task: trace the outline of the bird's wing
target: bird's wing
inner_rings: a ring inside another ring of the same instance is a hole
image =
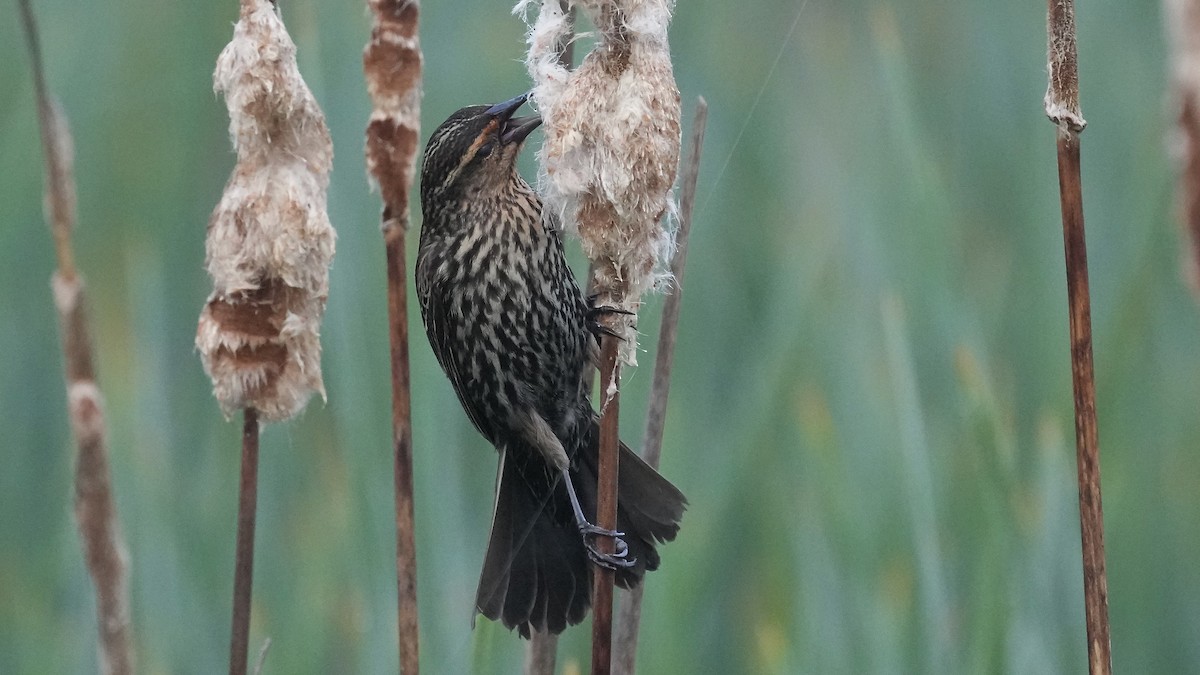
[[[476,385],[463,376],[462,369],[466,363],[456,351],[457,342],[452,334],[456,323],[461,321],[461,317],[454,318],[446,294],[438,282],[425,283],[419,291],[420,303],[428,337],[434,354],[450,380],[464,410],[477,430],[489,440],[493,438],[492,426],[483,424],[487,417],[465,393]]]

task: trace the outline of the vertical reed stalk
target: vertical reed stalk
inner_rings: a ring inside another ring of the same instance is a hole
[[[415,0],[367,0],[373,16],[373,29],[363,56],[363,68],[373,108],[366,132],[366,158],[369,171],[379,185],[384,204],[382,226],[387,262],[387,292],[391,370],[395,499],[398,642],[401,671],[407,675],[419,673],[419,626],[417,608],[410,375],[408,337],[406,240],[409,223],[409,191],[412,185],[418,140],[422,61],[418,35],[419,3]]]
[[[619,432],[619,375],[618,353],[619,339],[611,335],[604,335],[600,360],[601,404],[596,524],[602,528],[612,530],[616,527]],[[612,657],[612,610],[614,575],[612,570],[595,565],[593,574],[592,611],[593,621],[592,644],[592,675],[606,675],[610,673]],[[614,541],[609,537],[598,537],[597,548],[602,555],[614,553]]]
[[[698,97],[693,121],[690,154],[684,165],[681,192],[679,229],[676,234],[676,249],[671,262],[671,271],[675,282],[664,302],[654,372],[651,386],[642,454],[647,463],[655,469],[659,467],[665,424],[665,420],[682,297],[682,286],[699,170],[707,117],[707,101],[702,97]],[[614,672],[618,675],[634,675],[642,602],[646,581],[629,591],[622,603],[618,614]]]
[[[1097,431],[1087,260],[1081,185],[1079,136],[1086,124],[1080,112],[1073,0],[1048,0],[1049,87],[1045,98],[1046,112],[1057,128],[1057,151],[1069,308],[1069,326],[1075,410],[1078,479],[1089,672],[1093,675],[1109,675],[1111,671],[1111,650],[1108,619],[1099,451]]]
[[[83,281],[76,268],[71,238],[76,219],[72,145],[67,119],[53,102],[46,85],[38,31],[29,0],[19,0],[19,7],[30,56],[46,172],[45,187],[50,229],[54,240],[57,266],[51,282],[62,335],[69,419],[76,445],[74,496],[74,513],[88,571],[93,583],[99,638],[100,672],[109,675],[128,675],[134,671],[133,635],[129,605],[127,552],[113,498],[102,395],[96,381]]]
[[[405,229],[385,226],[385,242],[387,265],[389,334],[391,349],[394,487],[394,501],[396,536],[396,562],[398,614],[398,642],[402,672],[411,675],[419,673],[419,631],[416,586],[416,567],[410,374],[408,353],[406,261]]]
[[[252,407],[246,407],[243,412],[242,448],[237,525],[230,657],[229,668],[230,675],[245,675],[247,671],[251,607],[256,519],[258,462],[259,450],[259,428],[257,411]]]

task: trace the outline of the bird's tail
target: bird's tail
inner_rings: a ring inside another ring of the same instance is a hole
[[[590,604],[591,566],[575,521],[564,482],[533,449],[511,447],[502,454],[491,533],[475,602],[479,612],[528,638],[531,629],[555,633],[582,621]],[[625,589],[637,585],[647,571],[658,569],[660,558],[655,545],[675,538],[687,501],[680,491],[622,443],[619,458],[617,527],[628,546],[628,558],[636,560],[634,566],[616,571],[616,583]],[[571,466],[570,473],[586,519],[595,523],[598,452],[598,424],[594,421]]]

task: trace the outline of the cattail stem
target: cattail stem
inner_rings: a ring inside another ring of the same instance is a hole
[[[682,286],[686,261],[688,241],[691,230],[701,156],[707,120],[707,101],[698,96],[693,120],[690,153],[684,171],[681,192],[679,227],[675,237],[676,249],[671,262],[671,270],[674,284],[664,301],[654,373],[651,388],[642,456],[653,467],[657,468],[660,461],[675,346],[677,338],[679,317],[682,301]]]
[[[252,407],[244,408],[244,421],[242,435],[242,448],[237,525],[230,657],[229,668],[230,675],[245,675],[247,671],[253,571],[254,543],[256,520],[257,484],[259,445],[259,428],[257,411]]]
[[[408,335],[406,250],[405,237],[409,226],[408,203],[418,142],[422,62],[418,33],[420,6],[416,0],[367,0],[373,16],[372,34],[363,54],[364,77],[374,106],[366,132],[366,156],[368,171],[378,183],[384,204],[382,226],[387,262],[387,286],[390,356],[392,379],[393,455],[394,459],[398,644],[401,671],[407,675],[419,674],[419,627],[417,606],[410,378]]]
[[[1086,246],[1080,189],[1080,152],[1078,135],[1072,131],[1060,131],[1057,145],[1064,228],[1064,239],[1067,274],[1073,385],[1075,397],[1075,419],[1086,620],[1088,640],[1089,672],[1093,675],[1111,674],[1111,650],[1108,615],[1099,451],[1097,429]]]
[[[618,338],[606,334],[603,339],[600,362],[601,400],[596,524],[602,528],[611,530],[616,528],[619,431],[619,389]],[[606,675],[610,673],[612,654],[612,610],[614,575],[612,570],[598,566],[594,567],[592,608],[593,618],[592,675]],[[614,541],[608,537],[598,537],[597,548],[601,554],[611,554],[615,551]]]
[[[659,465],[665,426],[665,420],[682,297],[682,285],[686,260],[688,238],[690,234],[707,114],[707,101],[702,97],[698,97],[693,121],[690,154],[684,167],[681,195],[679,228],[676,234],[676,249],[671,262],[671,269],[674,285],[664,302],[642,452],[642,456],[649,465],[657,469]],[[622,603],[618,612],[614,672],[618,675],[634,675],[637,646],[645,581],[631,590]]]
[[[60,137],[60,122],[65,127],[65,120],[55,111],[46,82],[41,54],[40,38],[29,0],[20,0],[19,5],[30,58],[40,125],[49,200],[51,233],[54,239],[58,273],[64,280],[74,281],[76,274],[73,249],[70,238],[75,219],[74,206],[75,197],[70,168],[71,158],[64,156],[62,142],[67,139]]]
[[[396,541],[396,566],[398,601],[398,638],[402,672],[414,675],[418,672],[418,623],[416,585],[416,564],[414,510],[410,374],[407,321],[407,286],[405,230],[397,225],[385,228],[385,241],[387,265],[389,333],[391,349],[392,395]]]
[[[1050,83],[1046,98],[1046,113],[1057,126],[1057,150],[1069,310],[1069,325],[1075,410],[1077,461],[1089,670],[1092,675],[1108,675],[1111,671],[1111,650],[1108,619],[1099,452],[1097,430],[1087,260],[1081,185],[1079,135],[1085,125],[1079,106],[1076,40],[1072,0],[1048,0],[1048,18]]]
[[[99,672],[109,675],[127,675],[134,670],[133,638],[129,604],[127,551],[123,538],[113,496],[103,398],[96,381],[93,353],[82,278],[76,268],[71,238],[76,216],[71,139],[67,120],[52,101],[46,84],[38,31],[29,0],[20,0],[18,4],[30,57],[46,173],[45,187],[51,233],[54,240],[57,268],[51,282],[62,338],[69,419],[76,445],[74,488],[74,512],[85,560],[95,593],[100,655]]]

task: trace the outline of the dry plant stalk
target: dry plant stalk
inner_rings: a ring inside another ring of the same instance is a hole
[[[1173,102],[1177,115],[1177,128],[1173,145],[1177,146],[1179,173],[1176,201],[1178,217],[1191,247],[1191,256],[1185,256],[1184,272],[1194,293],[1200,298],[1200,3],[1195,0],[1163,0],[1172,52],[1171,78],[1173,90]]]
[[[127,675],[134,671],[133,635],[128,594],[128,554],[114,503],[108,456],[103,398],[96,381],[83,282],[75,266],[71,237],[76,219],[76,194],[73,173],[73,147],[67,120],[50,97],[45,81],[38,31],[29,0],[20,0],[19,6],[30,55],[46,173],[45,196],[49,225],[55,244],[57,268],[51,282],[63,343],[69,420],[76,443],[74,510],[87,568],[94,586],[99,637],[99,671],[107,675]]]
[[[320,365],[319,329],[328,296],[328,277],[336,236],[327,216],[326,198],[332,161],[332,144],[323,114],[301,76],[296,61],[296,49],[273,3],[266,0],[242,0],[232,41],[221,51],[214,74],[214,90],[224,95],[230,117],[230,135],[237,154],[237,164],[207,227],[206,264],[214,288],[200,316],[195,342],[223,413],[228,417],[241,408],[244,418],[229,673],[243,675],[247,670],[257,486],[259,421],[283,421],[299,413],[313,393],[324,394]]]
[[[242,675],[246,673],[249,640],[253,571],[253,560],[256,519],[257,485],[259,449],[259,428],[257,411],[251,407],[244,409],[238,510],[235,552],[234,596],[232,614],[229,672],[233,675]]]
[[[612,530],[616,528],[617,512],[617,482],[619,467],[619,388],[617,384],[620,378],[619,339],[611,335],[604,335],[602,340],[599,370],[602,385],[605,389],[600,420],[596,523],[602,528]],[[592,603],[593,635],[592,640],[592,675],[607,675],[611,672],[612,654],[612,621],[614,584],[615,576],[613,570],[596,565],[593,572]],[[601,536],[597,542],[600,554],[612,554],[615,550],[614,540]]]
[[[681,190],[679,228],[675,236],[676,246],[670,268],[673,280],[672,288],[664,302],[653,377],[651,387],[643,445],[642,456],[651,467],[657,469],[660,463],[665,424],[665,420],[682,297],[682,284],[686,260],[688,238],[690,234],[699,170],[707,117],[707,101],[702,97],[698,97],[693,121],[690,153],[684,168]],[[632,675],[635,671],[637,646],[645,581],[628,592],[620,607],[615,649],[616,659],[613,671],[618,675]]]
[[[680,102],[671,64],[667,33],[672,4],[667,0],[568,0],[567,5],[584,13],[598,30],[596,45],[574,72],[559,61],[559,45],[569,41],[572,29],[560,2],[544,0],[530,31],[527,66],[534,81],[533,96],[542,115],[546,139],[540,154],[540,192],[548,212],[579,234],[585,254],[593,263],[597,304],[631,313],[607,315],[608,328],[621,337],[604,336],[600,367],[602,395],[596,525],[609,529],[615,527],[618,460],[619,349],[626,364],[636,364],[635,314],[643,294],[666,276],[661,270],[672,240],[660,222],[671,205],[670,192],[677,170],[680,141]],[[608,674],[611,664],[612,572],[598,568],[593,576],[593,674]],[[612,552],[613,540],[602,538],[598,543],[601,552]],[[533,0],[522,0],[515,9],[519,12],[530,6]]]
[[[1089,670],[1092,675],[1108,675],[1111,671],[1111,651],[1108,616],[1101,494],[1100,465],[1095,403],[1095,392],[1086,247],[1081,186],[1079,134],[1086,125],[1079,108],[1076,38],[1072,0],[1048,0],[1049,87],[1045,99],[1046,114],[1057,126],[1057,151],[1067,279],[1077,452],[1077,461]]]
[[[397,553],[396,564],[398,603],[398,643],[401,671],[409,675],[419,673],[419,652],[415,548],[410,374],[408,340],[407,284],[405,236],[409,225],[409,193],[412,185],[419,134],[422,62],[418,33],[419,3],[415,0],[368,0],[373,19],[372,34],[363,54],[364,73],[373,108],[366,132],[366,158],[368,171],[378,185],[384,202],[382,224],[387,264],[387,290],[392,391],[393,441]]]

